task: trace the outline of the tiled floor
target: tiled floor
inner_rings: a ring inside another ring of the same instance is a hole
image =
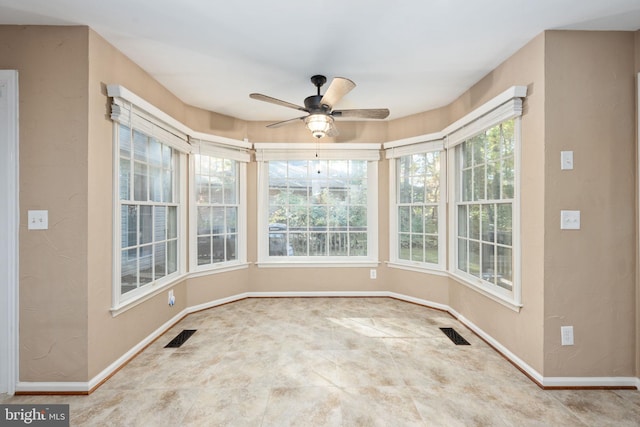
[[[640,426],[640,392],[628,390],[614,391],[543,391],[483,342],[448,314],[388,298],[284,298],[280,299],[248,299],[190,315],[155,342],[90,396],[32,396],[0,397],[2,403],[70,403],[71,425],[103,426],[341,426]],[[180,349],[163,348],[181,329],[198,329]],[[471,346],[456,346],[440,331],[439,327],[454,327],[470,342]]]

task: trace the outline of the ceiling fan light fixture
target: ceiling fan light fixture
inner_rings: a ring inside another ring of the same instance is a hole
[[[311,131],[313,136],[318,139],[324,137],[328,133],[331,128],[333,124],[334,119],[330,116],[325,114],[311,114],[304,119],[305,124],[307,128]]]
[[[334,106],[349,92],[356,87],[354,82],[346,78],[334,77],[324,95],[320,94],[320,88],[326,81],[326,77],[321,75],[315,75],[311,77],[311,81],[317,89],[317,94],[309,96],[304,99],[304,106],[293,104],[289,102],[258,93],[251,93],[249,98],[305,112],[310,115],[268,124],[267,128],[275,128],[303,120],[306,126],[311,132],[313,136],[317,139],[327,136],[334,138],[339,134],[334,122],[334,117],[377,119],[384,119],[388,117],[389,109],[363,109],[333,110]]]

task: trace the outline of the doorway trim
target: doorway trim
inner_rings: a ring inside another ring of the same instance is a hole
[[[0,315],[2,319],[0,323],[0,339],[7,345],[0,345],[0,393],[14,394],[18,378],[18,293],[19,271],[18,259],[19,231],[19,169],[18,114],[19,110],[18,99],[18,70],[0,70],[0,123],[7,123],[0,127],[0,199],[4,201],[0,207],[0,285],[3,281],[7,286],[0,286]]]
[[[636,361],[636,370],[637,382],[636,386],[640,391],[640,72],[637,73],[636,86],[636,156],[636,235],[636,300],[635,309],[636,317],[635,321],[636,337],[635,355]]]

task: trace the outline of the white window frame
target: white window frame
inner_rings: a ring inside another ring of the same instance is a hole
[[[114,316],[148,299],[186,277],[187,267],[186,259],[187,249],[186,244],[187,232],[186,228],[187,200],[187,156],[192,146],[188,143],[187,128],[150,104],[121,86],[109,85],[107,89],[108,95],[113,98],[111,117],[113,121],[113,274],[112,305],[111,311]],[[119,129],[121,124],[150,136],[174,149],[178,157],[176,163],[175,202],[178,206],[177,215],[178,249],[177,270],[173,273],[122,295],[121,290],[121,219],[120,215],[121,203],[119,192]]]
[[[297,144],[267,143],[254,143],[258,170],[257,192],[258,196],[258,219],[257,223],[258,267],[374,267],[378,265],[378,163],[380,159],[381,144],[365,143],[350,143],[342,144],[332,143],[314,144],[303,143]],[[269,204],[269,171],[268,164],[269,160],[364,160],[368,162],[367,169],[367,257],[337,257],[325,256],[303,257],[269,257],[269,233],[268,226]]]
[[[247,145],[238,144],[234,145],[221,143],[205,139],[207,137],[201,136],[197,139],[193,138],[190,141],[193,147],[192,154],[199,154],[222,159],[227,159],[235,161],[238,169],[238,188],[237,201],[238,209],[236,259],[228,261],[198,265],[197,258],[197,211],[194,155],[191,156],[189,177],[190,185],[190,211],[189,232],[190,242],[189,247],[191,276],[195,277],[208,274],[224,272],[247,267],[247,214],[246,210],[247,202],[247,164],[250,160],[250,155],[247,149]]]
[[[451,183],[448,190],[449,208],[449,254],[448,271],[451,276],[460,283],[469,287],[515,311],[519,311],[522,306],[521,277],[520,201],[521,185],[521,128],[522,100],[526,95],[527,90],[526,86],[514,86],[448,127],[443,132],[447,135],[445,144],[448,154],[448,182]],[[514,193],[512,216],[512,250],[513,262],[512,266],[513,282],[513,288],[511,292],[485,282],[481,279],[466,273],[457,269],[458,250],[457,245],[458,226],[456,205],[458,194],[457,178],[459,171],[455,149],[459,144],[488,129],[510,119],[514,119],[514,136],[515,140],[514,153]]]
[[[447,243],[446,230],[447,220],[446,211],[447,189],[447,164],[443,136],[438,133],[424,136],[417,140],[413,139],[401,140],[390,142],[384,144],[386,158],[389,162],[389,249],[390,259],[388,265],[391,267],[416,271],[427,271],[439,274],[445,274],[446,266]],[[399,158],[416,154],[432,153],[439,152],[440,158],[440,169],[439,173],[440,195],[438,203],[438,263],[419,262],[398,258],[398,238],[399,234],[398,223],[398,176],[397,163]]]

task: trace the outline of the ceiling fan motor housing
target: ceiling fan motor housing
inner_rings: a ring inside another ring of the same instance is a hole
[[[313,95],[305,98],[304,103],[306,109],[312,114],[329,114],[330,110],[331,110],[330,106],[321,104],[321,101],[323,97],[322,95]]]

